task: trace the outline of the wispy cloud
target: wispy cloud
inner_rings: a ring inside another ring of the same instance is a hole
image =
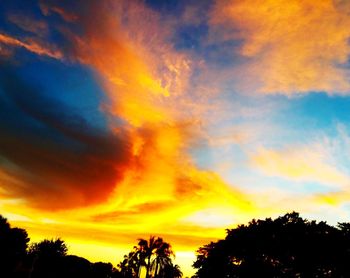
[[[53,48],[46,47],[45,45],[38,42],[33,39],[28,39],[25,41],[20,40],[11,36],[4,34],[0,34],[0,45],[2,44],[13,47],[20,47],[24,48],[29,51],[39,55],[42,55],[57,59],[61,59],[64,55],[58,50]]]
[[[287,149],[277,150],[273,150],[261,148],[251,159],[254,166],[261,170],[265,174],[273,176],[278,176],[297,181],[308,181],[331,185],[342,188],[348,185],[350,181],[350,177],[340,171],[335,167],[327,163],[327,157],[321,148],[307,146],[303,147],[294,146]]]
[[[210,17],[211,34],[212,40],[221,42],[228,41],[235,42],[235,47],[230,50],[237,58],[241,57],[241,61],[234,70],[232,77],[239,76],[236,80],[236,89],[246,91],[253,91],[266,94],[277,93],[289,95],[296,93],[305,93],[317,91],[326,92],[330,94],[346,94],[350,93],[349,78],[349,72],[346,66],[350,52],[348,41],[350,34],[349,28],[350,20],[350,15],[345,8],[349,5],[342,1],[325,0],[321,3],[310,0],[294,1],[271,0],[262,1],[254,0],[234,1],[218,0],[215,5]]]
[[[18,27],[23,30],[34,34],[40,36],[45,36],[49,33],[49,28],[47,22],[43,20],[35,19],[35,18],[25,14],[17,13],[10,13],[7,18],[9,22],[10,22]]]
[[[70,11],[68,11],[65,9],[56,4],[55,5],[55,1],[39,1],[39,6],[42,13],[46,16],[50,16],[52,13],[55,14],[59,15],[62,19],[68,22],[74,22],[76,19],[77,21],[77,15]]]

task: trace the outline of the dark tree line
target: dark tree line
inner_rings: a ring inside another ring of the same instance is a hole
[[[300,217],[298,213],[293,212],[275,219],[253,220],[246,225],[240,225],[234,229],[228,229],[226,238],[200,247],[197,253],[197,258],[193,265],[197,271],[193,278],[253,278],[257,277],[276,278],[283,277],[290,278],[294,277],[306,278],[323,277],[346,278],[350,277],[350,223],[340,223],[335,227],[329,225],[325,222],[309,221]],[[115,268],[109,263],[92,263],[84,258],[67,254],[67,246],[61,239],[47,240],[29,245],[29,239],[25,230],[17,228],[12,228],[5,218],[0,216],[0,278],[142,278],[178,278],[183,276],[178,266],[173,264],[174,254],[170,245],[161,238],[151,236],[149,240],[139,239],[138,243],[129,254],[124,256],[124,260]]]
[[[140,277],[141,273],[148,278],[178,278],[183,276],[178,266],[172,263],[173,252],[170,245],[158,237],[150,237],[149,241],[140,239],[138,244],[130,254],[125,256],[123,261],[115,269],[111,263],[105,263],[101,262],[93,263],[82,257],[67,254],[68,249],[64,241],[60,239],[43,240],[43,241],[29,245],[30,240],[27,233],[24,229],[12,228],[6,219],[0,215],[0,277],[3,278],[133,278]]]
[[[337,227],[330,226],[325,222],[308,221],[300,217],[298,213],[293,212],[277,218],[278,219],[253,220],[247,225],[240,225],[236,228],[227,230],[227,235],[225,239],[213,242],[200,248],[197,252],[197,259],[192,266],[198,270],[194,278],[208,278],[269,277],[273,278],[284,277],[299,277],[303,278],[324,277],[350,277],[350,223],[339,223]]]

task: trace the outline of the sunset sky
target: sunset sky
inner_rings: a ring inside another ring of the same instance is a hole
[[[169,1],[153,0],[0,0],[0,211],[13,225],[27,229],[32,241],[60,237],[67,242],[70,252],[93,260],[111,261],[115,266],[140,238],[156,235],[171,243],[176,253],[176,261],[189,276],[197,247],[224,236],[226,229],[255,218],[273,217],[295,210],[304,217],[326,221],[331,224],[350,221],[350,4],[348,0],[173,0]]]

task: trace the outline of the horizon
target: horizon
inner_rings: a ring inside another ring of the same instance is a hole
[[[186,276],[193,274],[192,264],[197,247],[225,236],[225,229],[259,218],[274,217],[296,210],[305,218],[328,221],[331,225],[350,220],[350,73],[349,68],[350,44],[350,2],[342,0],[325,0],[320,3],[310,0],[241,0],[166,0],[42,1],[5,0],[0,3],[0,212],[14,225],[26,229],[34,241],[55,237],[63,238],[73,253],[93,260],[99,258],[117,264],[138,239],[155,235],[172,244],[178,263]]]

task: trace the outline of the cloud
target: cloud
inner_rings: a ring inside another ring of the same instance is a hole
[[[122,177],[122,169],[127,165],[128,157],[128,138],[126,134],[122,138],[118,135],[94,128],[66,105],[48,97],[33,86],[22,80],[11,70],[1,67],[1,116],[0,125],[2,132],[0,140],[0,158],[5,158],[0,164],[3,174],[1,180],[1,187],[9,197],[25,200],[31,206],[52,210],[90,205],[106,200],[115,185]]]
[[[36,35],[41,36],[45,36],[47,35],[49,31],[48,24],[44,20],[40,20],[36,19],[35,18],[28,15],[17,13],[12,13],[7,16],[8,21],[25,31],[30,32]]]
[[[143,223],[152,223],[152,213],[159,217],[155,223],[165,222],[169,214],[178,219],[209,206],[225,203],[225,209],[242,212],[255,210],[243,193],[228,185],[212,172],[198,170],[187,150],[198,140],[198,117],[202,103],[194,103],[190,87],[193,61],[187,54],[175,49],[171,41],[172,30],[162,25],[160,15],[140,2],[136,1],[81,1],[73,10],[77,17],[72,23],[76,28],[57,27],[65,41],[62,49],[66,60],[83,64],[93,69],[107,96],[107,100],[101,106],[108,120],[110,132],[103,138],[77,115],[68,112],[63,114],[58,111],[69,111],[68,107],[52,109],[63,104],[39,96],[29,99],[18,92],[28,89],[27,84],[22,84],[24,89],[13,87],[17,82],[3,84],[5,91],[10,91],[7,95],[21,112],[59,135],[39,137],[41,129],[32,124],[27,126],[23,121],[17,123],[28,138],[21,148],[15,149],[15,145],[19,144],[19,133],[8,127],[8,139],[3,139],[4,156],[12,163],[22,168],[13,174],[28,185],[22,187],[17,186],[14,195],[22,196],[31,205],[52,208],[95,206],[100,219],[115,215],[122,223],[125,212],[129,212],[129,225],[133,214],[141,222],[143,212],[149,211]],[[151,208],[167,202],[174,207],[170,210],[160,208],[157,215]],[[58,1],[52,1],[49,5],[67,11],[67,5]],[[40,195],[29,195],[30,188],[35,185]],[[60,204],[55,203],[62,195],[66,196]],[[30,94],[37,95],[36,90],[32,89]],[[45,198],[51,198],[52,202],[44,202]],[[22,46],[19,41],[9,41]],[[88,208],[86,214],[92,215]]]
[[[296,93],[323,92],[330,94],[346,94],[350,93],[349,72],[347,66],[350,50],[348,40],[350,36],[350,15],[344,7],[350,6],[343,1],[326,0],[321,3],[310,0],[295,0],[291,1],[273,0],[245,0],[241,1],[231,0],[217,0],[211,13],[209,24],[211,29],[210,33],[211,41],[215,43],[232,42],[231,54],[236,56],[238,63],[235,67],[231,76],[236,82],[236,89],[247,92],[252,91],[266,94],[277,93],[291,95]]]
[[[68,22],[75,22],[73,21],[77,20],[77,15],[59,6],[54,4],[55,1],[39,1],[39,6],[42,13],[46,16],[50,16],[52,13],[57,14],[64,20]]]
[[[175,49],[171,41],[172,30],[162,25],[160,15],[145,6],[142,2],[132,1],[89,1],[80,9],[74,24],[79,27],[80,32],[75,33],[70,29],[62,29],[62,33],[67,42],[66,55],[70,60],[81,63],[92,68],[104,89],[108,100],[101,105],[108,118],[110,130],[116,134],[127,129],[130,156],[127,164],[123,171],[123,178],[119,180],[105,202],[79,209],[79,214],[85,216],[87,220],[107,224],[112,223],[142,231],[149,230],[162,232],[172,223],[178,223],[195,212],[219,205],[224,210],[243,215],[251,214],[256,209],[244,193],[234,187],[227,184],[215,173],[198,169],[189,154],[189,149],[198,139],[198,117],[202,112],[202,99],[194,101],[190,88],[194,62],[187,54]],[[123,119],[122,124],[114,119]]]
[[[321,194],[315,194],[313,201],[319,205],[325,205],[331,207],[340,207],[342,204],[350,202],[350,194],[349,190],[341,190],[339,191],[335,191]]]
[[[48,56],[49,57],[57,59],[61,59],[63,57],[62,53],[58,50],[57,50],[52,47],[48,47],[38,42],[34,39],[27,39],[26,41],[22,41],[11,36],[4,34],[0,34],[0,46],[1,48],[1,44],[12,47],[20,47],[24,48],[29,51],[38,55]]]
[[[266,174],[272,176],[277,176],[297,181],[308,181],[335,186],[339,188],[343,188],[349,184],[350,178],[347,174],[343,173],[333,166],[327,163],[327,156],[320,148],[304,147],[299,147],[295,146],[286,149],[278,150],[271,150],[262,148],[255,154],[251,157],[252,165]]]
[[[102,3],[93,1],[86,5],[79,16],[77,23],[83,30],[83,36],[67,32],[66,35],[72,44],[71,53],[72,58],[95,69],[105,81],[104,85],[110,101],[108,108],[113,114],[123,118],[131,125],[139,127],[145,124],[174,123],[174,114],[179,110],[172,106],[177,97],[185,92],[191,69],[191,61],[186,55],[176,52],[168,41],[169,31],[160,25],[160,16],[156,13],[139,2],[121,1],[117,2],[109,1]],[[97,19],[91,23],[91,16]]]

